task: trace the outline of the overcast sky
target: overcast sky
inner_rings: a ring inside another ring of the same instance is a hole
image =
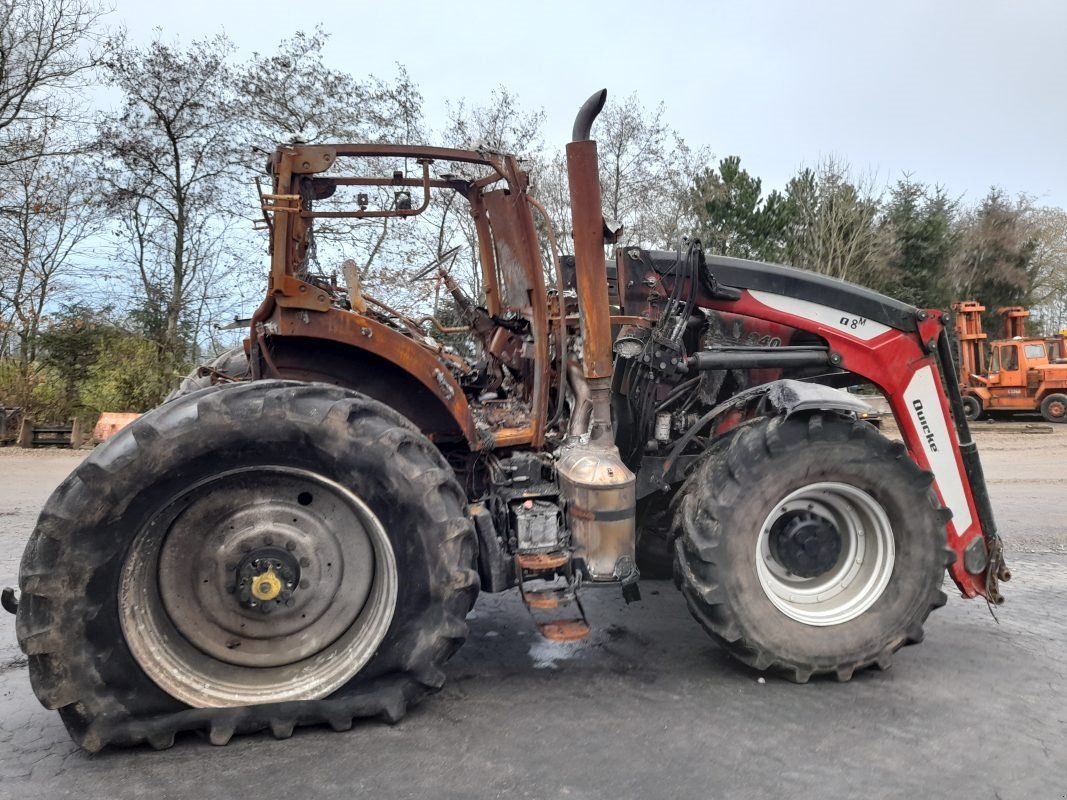
[[[889,183],[905,172],[975,201],[994,183],[1013,193],[1026,192],[1043,204],[1067,206],[1067,2],[1063,0],[851,0],[674,2],[670,0],[607,3],[454,1],[278,0],[114,0],[113,22],[124,24],[133,40],[148,41],[160,27],[164,38],[194,39],[224,31],[244,53],[272,51],[280,39],[321,22],[333,36],[326,55],[331,65],[356,74],[392,75],[394,61],[404,64],[422,91],[428,124],[441,124],[446,98],[484,102],[495,85],[506,84],[528,107],[546,110],[546,144],[563,147],[578,105],[602,86],[618,98],[636,92],[647,107],[665,101],[667,120],[692,144],[709,144],[716,157],[734,154],[769,187],[781,187],[797,168],[832,153]]]

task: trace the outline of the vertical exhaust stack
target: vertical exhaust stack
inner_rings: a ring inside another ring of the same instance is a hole
[[[571,143],[566,146],[582,345],[582,375],[572,374],[572,380],[585,382],[586,387],[575,396],[586,396],[591,407],[588,426],[564,448],[557,467],[576,559],[583,564],[587,575],[592,581],[620,581],[628,600],[634,597],[638,575],[635,563],[635,477],[622,460],[615,443],[612,428],[610,397],[613,362],[610,310],[604,249],[604,229],[596,142],[590,139],[592,124],[606,102],[607,90],[600,90],[583,104],[575,121]]]
[[[604,253],[604,227],[599,175],[597,143],[589,138],[593,122],[605,105],[607,90],[602,90],[588,99],[579,110],[572,133],[572,141],[566,147],[577,284],[583,343],[583,372],[587,381],[610,381],[612,372],[612,348],[607,274]]]

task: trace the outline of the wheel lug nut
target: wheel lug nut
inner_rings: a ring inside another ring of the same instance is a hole
[[[274,544],[273,543],[273,536],[268,534],[264,536],[264,543],[268,545]]]
[[[307,589],[310,585],[308,580],[303,578],[300,582],[299,587],[302,589]]]
[[[305,568],[310,566],[310,559],[307,557],[302,557],[300,560],[300,566]]]

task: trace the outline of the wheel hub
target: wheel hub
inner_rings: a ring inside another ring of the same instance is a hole
[[[278,606],[294,606],[293,595],[298,588],[301,574],[299,561],[289,550],[276,547],[262,547],[249,552],[241,561],[236,570],[235,592],[239,604],[244,608],[257,609],[262,613],[269,614]],[[294,550],[296,543],[290,543]]]
[[[884,508],[870,493],[848,483],[827,481],[809,484],[796,489],[781,500],[769,514],[761,527],[756,546],[756,574],[766,596],[777,609],[790,618],[808,625],[825,626],[840,624],[859,617],[878,600],[892,576],[895,556],[893,531]]]
[[[801,511],[781,516],[773,525],[770,537],[772,552],[779,562],[791,573],[802,578],[812,578],[828,572],[837,562],[842,550],[842,537],[831,520],[808,511]]]

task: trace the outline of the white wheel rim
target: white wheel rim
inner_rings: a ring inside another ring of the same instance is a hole
[[[881,597],[892,575],[895,559],[893,531],[885,510],[871,495],[852,485],[836,482],[818,482],[799,488],[778,502],[761,526],[756,548],[756,571],[761,587],[774,606],[791,619],[811,626],[829,626],[845,623],[862,615]],[[771,542],[774,525],[783,518],[802,511],[822,517],[833,525],[841,539],[841,549],[835,563],[819,576],[804,578],[789,572],[776,556]]]

